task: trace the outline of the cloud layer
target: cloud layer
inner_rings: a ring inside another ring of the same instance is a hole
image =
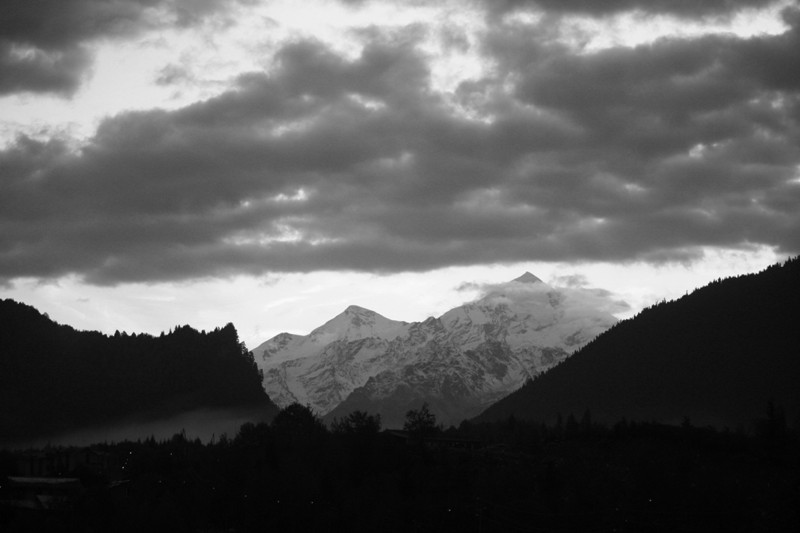
[[[558,23],[565,11],[597,15],[635,8],[685,17],[718,15],[767,2],[589,2],[507,1],[504,9],[544,8],[553,17],[529,23],[494,17],[474,42],[459,40],[487,66],[482,77],[464,80],[452,92],[436,89],[431,53],[419,44],[429,28],[369,28],[359,34],[361,54],[345,56],[321,41],[305,38],[282,43],[266,70],[243,73],[219,96],[174,110],[124,112],[104,120],[92,138],[76,151],[67,139],[34,139],[22,136],[0,153],[0,279],[78,275],[93,283],[178,280],[231,274],[342,269],[388,272],[507,261],[640,260],[655,261],[691,257],[701,247],[771,246],[782,253],[800,253],[800,13],[787,8],[785,33],[744,38],[726,34],[665,38],[640,46],[584,50],[561,39]],[[88,39],[125,34],[150,23],[145,13],[153,6],[171,10],[175,24],[188,24],[180,2],[92,2],[67,2],[69,16],[90,16],[94,26],[57,22],[53,15],[36,20],[20,7],[13,24],[0,25],[0,91],[74,91],[90,60],[81,47]],[[18,42],[35,50],[21,62],[13,58]],[[204,2],[209,13],[224,3]],[[39,2],[47,10],[62,2]]]
[[[70,95],[77,90],[92,64],[90,44],[97,40],[130,38],[147,30],[171,26],[188,26],[197,23],[207,16],[222,12],[237,0],[4,0],[0,20],[0,95],[22,92]]]

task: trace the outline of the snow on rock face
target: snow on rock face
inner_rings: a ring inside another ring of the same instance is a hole
[[[407,323],[388,319],[377,313],[359,306],[351,305],[341,313],[305,336],[286,333],[282,333],[266,341],[253,350],[257,362],[262,369],[278,363],[319,354],[330,343],[341,340],[357,340],[371,337],[391,340],[407,328]]]
[[[527,271],[523,276],[493,289],[480,299],[452,309],[438,318],[431,317],[422,322],[408,323],[390,320],[368,309],[352,306],[305,336],[282,333],[254,349],[255,360],[264,373],[264,389],[281,408],[293,402],[310,405],[319,415],[344,416],[355,409],[381,413],[386,427],[397,425],[399,417],[418,400],[428,401],[441,422],[448,424],[476,415],[487,406],[522,385],[525,380],[549,369],[616,322],[612,315],[567,292],[554,289]]]
[[[355,340],[372,337],[388,339],[395,337],[405,329],[408,323],[390,320],[375,312],[352,304],[343,312],[310,333],[308,337],[323,345],[336,340]]]

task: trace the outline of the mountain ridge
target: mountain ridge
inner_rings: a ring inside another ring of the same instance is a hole
[[[295,402],[309,405],[326,418],[348,414],[344,410],[378,410],[387,425],[398,424],[407,409],[427,400],[443,421],[457,423],[464,417],[478,413],[486,404],[520,386],[526,380],[546,370],[617,320],[610,314],[596,309],[586,310],[527,271],[515,280],[491,288],[484,297],[449,310],[442,315],[411,323],[394,321],[358,306],[350,313],[346,311],[305,336],[277,335],[255,349],[256,362],[264,373],[264,388],[279,406]],[[360,322],[365,315],[370,320],[366,326]],[[358,325],[352,328],[354,318]]]

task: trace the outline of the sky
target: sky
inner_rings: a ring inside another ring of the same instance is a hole
[[[183,324],[206,330],[233,322],[249,348],[282,331],[305,333],[355,303],[397,320],[424,320],[481,295],[482,288],[531,272],[552,285],[586,289],[603,296],[622,319],[657,301],[678,297],[717,278],[753,272],[800,252],[800,3],[786,0],[308,0],[303,2],[243,0],[4,0],[0,26],[0,296],[26,303],[77,329],[158,333]]]

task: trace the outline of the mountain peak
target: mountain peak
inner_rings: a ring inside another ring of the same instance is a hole
[[[311,332],[308,337],[312,339],[315,345],[326,344],[335,340],[355,340],[370,337],[382,337],[388,336],[392,338],[396,335],[395,330],[402,329],[407,323],[392,320],[385,317],[376,312],[357,305],[350,305],[342,312]]]
[[[349,314],[367,314],[371,315],[378,314],[373,311],[356,305],[350,305],[345,309],[344,313]]]
[[[511,281],[517,282],[526,283],[542,283],[542,280],[529,272],[527,270],[523,275]]]

